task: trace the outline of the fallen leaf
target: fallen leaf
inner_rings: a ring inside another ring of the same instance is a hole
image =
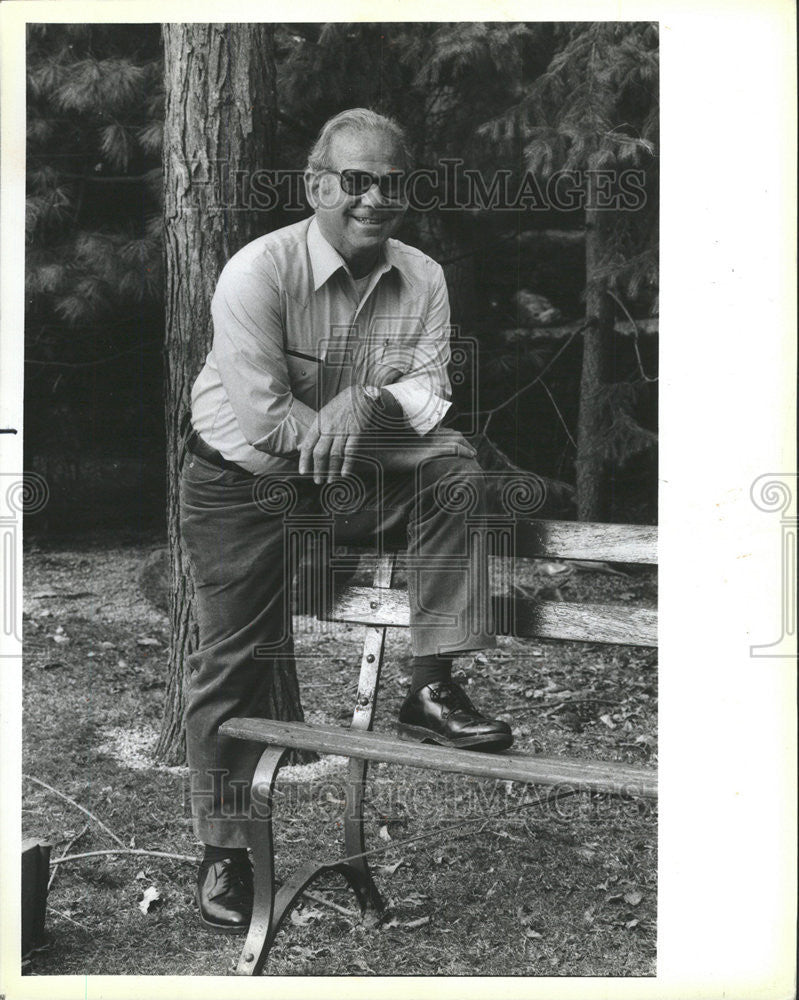
[[[377,870],[382,874],[387,875],[392,875],[396,872],[399,867],[405,863],[404,860],[400,860],[395,863],[379,866]]]
[[[624,901],[633,906],[637,906],[641,902],[643,897],[639,891],[632,890],[624,894]]]
[[[290,916],[291,921],[294,925],[302,927],[307,925],[322,915],[320,910],[311,909],[302,911],[292,910]]]
[[[604,725],[611,729],[615,729],[617,727],[609,714],[600,715],[599,719]]]
[[[525,928],[525,937],[532,939],[542,939],[542,934],[541,934],[530,927]]]
[[[153,885],[151,885],[144,891],[142,900],[139,903],[139,908],[143,914],[147,914],[154,905],[161,901],[160,891]]]
[[[142,869],[135,875],[135,880],[137,880],[141,881],[146,880],[147,877]]]
[[[637,926],[641,922],[637,919],[631,919],[625,923],[625,929],[632,929]]]
[[[100,646],[105,649],[111,649],[115,648],[114,643],[113,643],[109,641],[104,641],[100,643]]]
[[[384,825],[379,828],[379,832],[378,834],[381,839],[385,841],[389,841],[393,840],[388,830],[387,825]]]
[[[54,634],[49,637],[54,641],[59,644],[65,644],[69,642],[69,638],[65,635],[61,634]]]
[[[136,641],[137,645],[142,646],[160,646],[161,644],[157,639],[149,637],[139,637]]]

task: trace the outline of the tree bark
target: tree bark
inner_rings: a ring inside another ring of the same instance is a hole
[[[176,764],[185,761],[184,711],[188,656],[197,645],[197,631],[193,611],[194,591],[191,568],[181,537],[179,491],[182,430],[190,412],[190,390],[213,340],[210,303],[219,274],[229,257],[258,234],[272,227],[270,216],[250,210],[246,197],[247,181],[253,171],[271,167],[275,151],[276,104],[273,26],[256,24],[164,24],[166,106],[163,152],[166,279],[165,401],[167,436],[167,510],[172,582],[170,604],[172,634],[166,702],[156,754],[160,760]],[[293,666],[274,671],[274,717],[289,720],[303,717]]]
[[[604,521],[608,518],[610,474],[604,454],[604,438],[607,431],[608,418],[605,388],[611,374],[613,345],[614,315],[612,300],[607,294],[607,280],[599,272],[607,257],[607,235],[611,220],[607,210],[588,209],[586,213],[586,320],[589,324],[583,335],[583,356],[580,389],[576,467],[577,516],[580,521]]]

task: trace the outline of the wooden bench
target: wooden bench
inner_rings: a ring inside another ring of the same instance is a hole
[[[363,625],[365,633],[356,703],[350,728],[250,718],[229,720],[220,729],[228,736],[266,745],[253,774],[252,795],[260,814],[249,819],[249,843],[253,854],[255,889],[253,917],[237,968],[238,975],[257,975],[262,970],[278,930],[304,891],[318,876],[336,871],[353,889],[363,913],[381,914],[384,905],[366,859],[363,810],[367,764],[371,760],[488,778],[648,798],[657,797],[657,774],[653,769],[621,762],[551,758],[511,751],[496,754],[411,743],[372,730],[387,627],[409,627],[408,592],[391,588],[397,554],[378,555],[372,587],[347,586],[335,599],[325,619]],[[274,845],[271,819],[273,792],[279,770],[294,748],[349,757],[344,829],[344,858],[306,864],[278,889],[274,873]],[[522,637],[657,646],[657,613],[647,609],[565,602],[541,602],[500,596],[499,619],[509,625],[506,633]],[[521,519],[514,526],[514,550],[517,557],[565,560],[597,560],[636,564],[657,564],[657,528],[649,527]]]

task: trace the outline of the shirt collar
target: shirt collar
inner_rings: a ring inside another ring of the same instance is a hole
[[[314,290],[318,291],[332,275],[342,268],[346,268],[346,262],[321,233],[316,216],[311,219],[307,235],[307,243],[313,278]],[[389,240],[380,249],[380,255],[375,269],[382,274],[394,267],[404,273],[403,261],[401,255],[396,253]]]

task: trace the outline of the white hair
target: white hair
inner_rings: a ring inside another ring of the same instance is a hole
[[[309,153],[307,169],[311,171],[319,171],[330,166],[330,150],[333,138],[337,133],[345,130],[360,133],[382,131],[393,138],[404,159],[406,169],[410,169],[412,161],[409,143],[405,131],[394,119],[365,108],[356,108],[343,111],[331,118],[323,125],[315,142]]]

